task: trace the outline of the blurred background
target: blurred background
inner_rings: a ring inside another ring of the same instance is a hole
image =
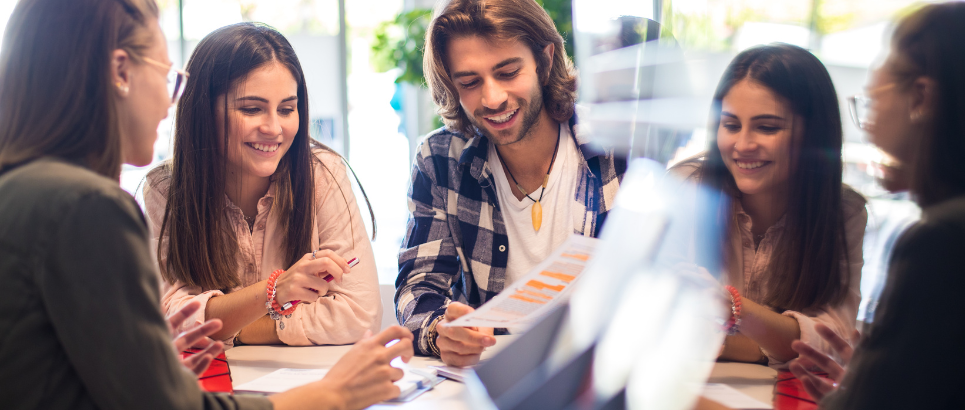
[[[175,65],[183,67],[200,38],[221,26],[243,21],[263,22],[279,29],[292,43],[303,65],[309,84],[312,136],[343,154],[349,160],[369,196],[378,222],[378,238],[373,242],[381,284],[393,284],[397,271],[396,256],[404,234],[407,215],[406,198],[411,160],[420,137],[441,125],[422,79],[422,51],[425,29],[435,2],[427,0],[160,0],[161,26],[167,37],[170,56]],[[549,13],[567,42],[567,53],[578,56],[580,41],[574,41],[574,15],[584,31],[597,22],[628,16],[656,20],[662,38],[674,38],[689,61],[697,61],[704,69],[688,78],[689,86],[707,102],[694,115],[706,118],[713,90],[727,62],[745,48],[777,41],[799,45],[812,51],[828,67],[839,95],[845,136],[845,181],[869,197],[869,223],[866,235],[862,287],[864,299],[858,319],[867,320],[874,311],[891,246],[898,234],[919,216],[919,209],[902,194],[888,194],[877,184],[875,163],[881,157],[849,117],[846,98],[862,91],[870,69],[882,57],[890,23],[922,3],[904,0],[644,0],[625,1],[537,0]],[[706,129],[700,125],[681,134],[657,156],[666,163],[700,152],[704,148]],[[170,157],[173,111],[160,126],[154,164]],[[138,197],[142,178],[151,167],[123,169],[120,185]],[[17,1],[0,0],[0,24],[4,25]]]

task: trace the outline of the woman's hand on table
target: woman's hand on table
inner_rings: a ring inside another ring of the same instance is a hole
[[[178,353],[192,347],[203,349],[181,360],[183,365],[197,375],[203,374],[214,358],[218,356],[223,350],[223,343],[219,341],[213,341],[208,336],[221,329],[223,323],[218,319],[213,319],[180,334],[176,334],[176,329],[200,309],[200,302],[194,301],[186,305],[167,319],[175,348]]]
[[[372,337],[368,336],[370,332],[333,366],[325,378],[333,384],[337,391],[343,392],[349,408],[363,408],[379,402],[397,397],[400,393],[399,388],[392,383],[403,377],[403,370],[389,365],[394,358],[399,357],[406,363],[413,357],[414,352],[412,344],[413,336],[409,330],[400,326],[393,326]],[[387,347],[385,346],[393,340],[399,341]]]
[[[354,345],[329,371],[323,379],[270,397],[276,410],[295,409],[362,409],[385,400],[396,398],[400,393],[400,389],[393,383],[403,377],[403,370],[391,366],[390,362],[397,357],[401,357],[404,362],[408,362],[414,355],[412,344],[413,336],[410,331],[400,326],[393,326],[372,337],[369,331],[365,337]],[[399,341],[387,347],[385,345],[394,340]]]
[[[853,349],[849,343],[823,324],[817,324],[814,329],[827,341],[835,352],[842,359],[840,364],[827,355],[816,350],[802,341],[798,340],[792,343],[792,348],[799,353],[799,358],[791,361],[789,367],[792,373],[801,381],[804,388],[816,401],[820,401],[823,397],[837,389],[837,382],[843,378],[847,371],[847,367],[853,354]],[[816,367],[826,372],[832,382],[817,376],[807,369]],[[852,338],[852,343],[857,344],[860,335],[856,330]]]
[[[319,297],[326,295],[330,289],[330,283],[323,278],[331,275],[334,283],[341,283],[343,274],[349,273],[350,269],[345,259],[339,256],[330,250],[319,250],[313,254],[309,253],[304,256],[284,273],[279,276],[275,284],[275,299],[282,305],[293,300],[298,300],[306,302],[313,302]]]

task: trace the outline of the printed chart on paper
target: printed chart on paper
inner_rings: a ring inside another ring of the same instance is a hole
[[[500,294],[471,313],[452,321],[451,326],[474,327],[511,327],[527,325],[565,301],[573,284],[579,280],[598,243],[598,239],[577,235],[573,235],[559,247],[546,259],[521,278],[503,290]]]

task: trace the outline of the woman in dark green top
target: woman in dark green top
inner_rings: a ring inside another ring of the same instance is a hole
[[[166,322],[159,309],[159,277],[149,248],[147,227],[137,203],[117,185],[122,163],[144,166],[151,162],[157,127],[177,96],[176,82],[166,82],[165,73],[177,79],[167,55],[166,42],[158,24],[158,10],[154,0],[21,0],[10,17],[0,57],[0,287],[0,407],[54,409],[161,409],[362,408],[399,394],[392,381],[402,377],[402,371],[387,364],[395,356],[412,357],[411,333],[397,326],[361,341],[331,369],[325,379],[269,398],[221,395],[201,392],[194,374],[178,361]],[[387,349],[384,344],[396,338],[402,341]]]
[[[965,305],[960,301],[965,284],[965,181],[965,99],[965,2],[926,5],[900,22],[892,38],[890,54],[883,66],[875,70],[866,92],[870,107],[869,118],[857,118],[860,127],[867,131],[872,142],[899,161],[901,170],[909,179],[911,193],[923,210],[922,220],[908,229],[896,243],[889,268],[888,280],[872,325],[852,355],[850,346],[838,335],[826,330],[824,336],[838,348],[848,370],[800,342],[794,344],[802,358],[790,367],[813,396],[819,398],[822,409],[965,409],[965,398],[957,391],[965,381],[965,358],[960,351],[965,336]],[[840,386],[814,376],[806,370],[814,364],[825,369]]]

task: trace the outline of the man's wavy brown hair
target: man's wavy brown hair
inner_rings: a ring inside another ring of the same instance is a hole
[[[532,0],[453,0],[439,5],[427,30],[424,71],[434,101],[439,107],[438,111],[448,127],[468,135],[474,132],[468,117],[460,105],[458,93],[449,75],[446,50],[450,39],[471,36],[479,36],[491,41],[521,41],[529,47],[535,58],[545,109],[551,118],[559,122],[567,122],[573,113],[576,96],[576,71],[565,51],[562,38],[546,11]],[[555,45],[552,61],[542,52],[549,43]]]

